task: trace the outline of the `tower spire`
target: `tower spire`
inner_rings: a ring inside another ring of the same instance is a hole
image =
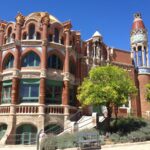
[[[149,67],[149,63],[148,50],[148,42],[147,29],[146,29],[140,13],[135,13],[134,16],[134,20],[132,26],[130,39],[131,47],[131,54],[133,61],[134,59],[134,65],[135,63],[136,67]]]

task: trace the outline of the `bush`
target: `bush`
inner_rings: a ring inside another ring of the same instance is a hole
[[[77,142],[76,135],[75,134],[71,134],[67,133],[62,135],[61,135],[57,137],[57,147],[60,149],[69,148],[76,147]]]
[[[139,131],[133,131],[135,132],[130,132],[132,133],[128,134],[128,139],[129,137],[130,142],[139,142],[146,141],[146,136],[143,132]]]
[[[57,141],[56,136],[52,135],[50,135],[48,136],[42,140],[40,146],[40,150],[56,150],[57,146]]]
[[[116,123],[114,119],[111,123],[111,135],[109,137],[114,143],[118,143],[131,142],[140,142],[148,140],[150,140],[150,122],[142,119],[136,118],[120,118],[122,119],[118,119],[118,120]]]
[[[130,118],[122,118],[118,119],[117,123],[116,120],[112,120],[111,125],[111,129],[109,130],[113,133],[118,132],[120,132],[120,134],[124,135],[129,133],[133,131],[135,131],[141,128],[142,127],[144,127],[148,124],[143,120],[138,118],[134,118],[128,117]]]

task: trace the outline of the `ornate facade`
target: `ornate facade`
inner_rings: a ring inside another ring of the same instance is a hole
[[[141,18],[140,14],[136,14],[132,28],[131,35],[131,52],[126,51],[110,47],[103,42],[102,36],[97,30],[91,38],[86,41],[82,41],[80,32],[72,30],[72,26],[71,21],[61,22],[53,16],[45,12],[35,12],[25,17],[20,12],[16,17],[16,22],[8,22],[0,21],[0,125],[1,143],[14,143],[19,144],[25,141],[24,140],[18,141],[13,135],[17,135],[22,139],[24,132],[35,134],[41,129],[48,129],[56,124],[60,128],[64,128],[66,120],[69,120],[69,117],[76,113],[79,106],[80,105],[76,98],[76,90],[84,78],[88,73],[91,67],[109,64],[120,66],[128,71],[135,84],[139,90],[138,96],[131,101],[129,97],[129,104],[122,106],[119,110],[119,115],[126,115],[130,113],[136,116],[142,116],[146,117],[150,116],[150,106],[145,98],[145,86],[150,80],[150,73],[148,53],[147,35],[147,31]],[[90,114],[92,110],[87,108],[82,111],[86,114]]]

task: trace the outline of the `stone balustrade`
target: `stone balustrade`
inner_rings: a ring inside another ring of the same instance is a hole
[[[14,105],[0,106],[0,115],[10,114],[10,113],[12,114],[11,110],[12,106],[14,111],[12,112],[15,114],[38,114],[41,112],[39,111],[40,105],[36,104],[22,104],[20,105]],[[76,107],[61,105],[46,105],[45,104],[44,109],[45,114],[56,115],[66,115],[66,110],[69,110],[67,111],[69,116],[70,113],[71,114],[75,113],[77,110],[77,108]]]
[[[0,115],[3,114],[9,114],[10,112],[10,106],[1,106],[0,109]]]

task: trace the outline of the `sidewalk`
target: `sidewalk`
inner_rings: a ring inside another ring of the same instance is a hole
[[[132,143],[118,144],[106,145],[102,146],[102,150],[150,150],[150,141],[146,141],[148,142],[142,142]]]

